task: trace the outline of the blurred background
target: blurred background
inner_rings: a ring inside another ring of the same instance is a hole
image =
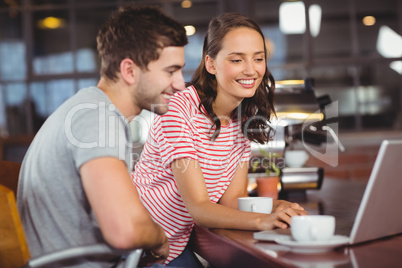
[[[356,177],[351,168],[356,168],[355,160],[360,158],[362,166],[374,158],[380,141],[385,138],[402,137],[402,0],[316,0],[294,1],[264,0],[164,0],[154,1],[150,0],[134,1],[111,0],[0,0],[0,159],[21,161],[27,147],[44,120],[64,101],[81,88],[97,84],[99,77],[99,60],[97,56],[95,38],[99,27],[116,7],[128,2],[155,4],[186,26],[189,42],[185,49],[186,65],[183,73],[187,82],[200,62],[203,40],[209,20],[222,12],[233,11],[247,15],[257,21],[263,30],[270,53],[268,65],[276,80],[301,80],[313,78],[316,97],[329,96],[332,101],[337,101],[339,109],[339,136],[346,148],[356,148],[353,155],[344,155],[350,165],[346,172],[333,168],[334,175]]]

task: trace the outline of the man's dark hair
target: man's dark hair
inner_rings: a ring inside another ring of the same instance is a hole
[[[149,63],[158,59],[163,48],[170,46],[185,46],[188,42],[185,29],[180,23],[164,14],[159,8],[152,6],[147,6],[130,4],[123,6],[116,11],[111,16],[100,29],[97,38],[97,47],[101,62],[101,75],[113,81],[117,78],[121,61],[126,58],[132,59],[137,66],[144,70],[146,70]]]

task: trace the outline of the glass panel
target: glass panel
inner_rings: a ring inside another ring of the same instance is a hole
[[[6,12],[4,13],[0,13],[0,79],[4,81],[11,80],[22,80],[26,78],[26,51],[24,42],[23,41],[22,32],[21,13]]]
[[[45,83],[43,82],[35,82],[30,84],[30,95],[32,103],[32,107],[33,123],[34,132],[37,132],[40,128],[48,116],[49,115],[47,111],[48,106],[46,101],[46,97],[47,95],[45,89]]]
[[[313,54],[315,58],[321,58],[325,57],[336,58],[343,58],[351,56],[351,35],[349,15],[349,0],[326,1],[314,0],[310,4],[315,4],[320,6],[322,11],[322,16],[320,29],[318,35],[313,38],[313,44],[314,50]]]
[[[57,109],[61,104],[75,93],[74,83],[74,79],[64,79],[60,80],[53,80],[46,82],[35,82],[30,85],[31,98],[33,102],[33,109],[36,119],[40,121],[47,117]]]
[[[6,108],[4,92],[5,91],[2,85],[0,83],[0,137],[8,135],[6,113]]]
[[[186,81],[190,81],[193,74],[195,70],[198,66],[199,65],[201,60],[202,54],[203,43],[206,32],[206,28],[198,27],[197,26],[196,32],[193,36],[188,36],[188,40],[189,42],[185,47],[185,59],[186,63],[183,69],[183,74],[185,82]]]
[[[26,71],[25,46],[23,42],[19,41],[0,41],[0,80],[22,80],[26,78]]]
[[[386,63],[378,63],[362,68],[361,82],[363,86],[360,93],[361,99],[360,98],[361,113],[365,115],[363,119],[363,127],[372,128],[401,128],[402,124],[402,107],[401,80],[402,70],[395,70],[391,68],[390,64]]]
[[[274,25],[270,26],[263,25],[261,28],[264,34],[264,36],[267,41],[268,58],[269,62],[268,65],[278,65],[286,63],[289,47],[288,38],[280,30],[278,25],[274,26]]]
[[[303,49],[305,47],[303,44],[303,39],[304,39],[302,34],[289,34],[285,35],[285,41],[287,45],[286,58],[286,62],[290,63],[299,62],[303,61],[304,60],[303,56],[305,53]]]
[[[5,93],[6,115],[7,125],[8,131],[10,135],[21,135],[27,133],[26,123],[27,117],[27,109],[26,111],[27,106],[25,101],[27,96],[26,89],[26,85],[23,83],[12,83],[4,85]]]
[[[78,80],[78,88],[79,90],[83,88],[91,87],[92,86],[96,86],[98,83],[98,79],[93,78],[93,79],[91,78],[89,79],[82,79]]]
[[[67,11],[62,11],[54,10],[52,11],[41,11],[33,13],[33,33],[34,39],[33,62],[33,69],[35,74],[52,74],[69,73],[73,72],[73,59],[71,51],[70,38],[70,33],[68,25],[68,15]]]
[[[95,9],[90,10],[84,9],[77,10],[76,23],[76,35],[77,45],[76,70],[79,72],[95,72],[100,69],[100,63],[98,58],[96,41],[96,37],[98,33],[99,28],[106,20],[110,16],[112,9],[110,8],[99,8]]]

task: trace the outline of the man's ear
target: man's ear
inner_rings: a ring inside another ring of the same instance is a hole
[[[216,73],[216,69],[214,60],[208,55],[206,55],[205,60],[205,67],[207,71],[211,74],[215,75]]]
[[[133,84],[135,82],[136,78],[136,72],[139,67],[130,59],[128,58],[126,58],[122,60],[120,64],[120,70],[121,76],[125,82],[129,84]]]

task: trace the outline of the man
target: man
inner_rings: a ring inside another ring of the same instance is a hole
[[[140,248],[148,249],[162,263],[167,256],[170,249],[164,231],[151,218],[142,204],[130,177],[131,168],[128,121],[145,109],[161,114],[167,112],[170,97],[177,91],[185,89],[182,71],[184,64],[184,45],[188,43],[184,27],[155,8],[129,5],[118,9],[101,28],[97,37],[98,50],[101,60],[101,78],[97,86],[83,89],[65,102],[48,118],[34,139],[24,159],[20,175],[18,191],[18,204],[32,257],[67,248],[104,242],[113,247],[121,249]],[[111,266],[110,263],[85,262],[85,267]]]

